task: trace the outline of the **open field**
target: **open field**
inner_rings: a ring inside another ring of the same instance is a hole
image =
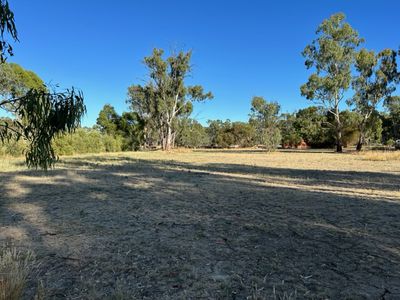
[[[270,153],[253,150],[199,150],[195,151],[121,153],[63,158],[54,170],[46,173],[25,170],[20,160],[3,160],[0,175],[0,246],[11,244],[21,250],[30,250],[35,254],[38,265],[29,277],[25,299],[32,299],[40,280],[45,298],[94,299],[247,299],[400,299],[400,159],[398,154],[338,154],[314,151],[293,151]]]

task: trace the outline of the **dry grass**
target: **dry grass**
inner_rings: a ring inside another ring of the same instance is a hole
[[[363,160],[372,161],[400,161],[400,151],[370,151],[360,154]]]
[[[28,278],[25,299],[32,299],[37,292],[37,281],[43,282],[47,298],[92,299],[198,299],[381,299],[383,294],[400,299],[400,160],[366,160],[363,155],[337,154],[326,151],[288,151],[269,153],[258,150],[181,150],[165,153],[158,151],[64,157],[54,170],[45,173],[25,170],[21,161],[7,162],[0,175],[0,246],[9,239],[20,249],[32,249],[42,269],[35,282]]]
[[[26,284],[27,279],[32,269],[34,258],[31,252],[20,251],[15,248],[11,248],[7,247],[7,248],[0,250],[0,300],[18,300],[22,298]]]

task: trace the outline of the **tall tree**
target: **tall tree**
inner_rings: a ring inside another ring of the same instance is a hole
[[[347,102],[355,107],[355,111],[360,114],[361,118],[358,125],[359,133],[358,143],[356,148],[359,152],[365,142],[368,121],[377,108],[377,106],[390,96],[395,91],[396,87],[395,83],[398,79],[399,75],[397,71],[396,52],[390,49],[386,49],[376,54],[372,51],[363,49],[356,54],[356,61],[355,65],[358,73],[353,80],[352,84],[354,92],[354,96]]]
[[[301,95],[321,105],[330,113],[334,116],[334,122],[330,125],[334,128],[336,137],[336,152],[343,152],[342,139],[342,122],[340,118],[340,105],[344,98],[344,95],[350,86],[351,82],[351,67],[354,61],[355,53],[356,49],[363,41],[358,34],[345,20],[345,15],[340,12],[323,21],[316,31],[317,38],[309,45],[304,50],[302,54],[306,59],[305,64],[307,69],[314,68],[315,72],[309,78],[307,83],[301,86]]]
[[[153,122],[159,133],[161,144],[163,150],[170,150],[173,146],[176,133],[176,118],[182,115],[187,115],[192,109],[192,101],[202,101],[213,98],[211,92],[205,93],[201,86],[185,86],[185,80],[191,71],[190,60],[192,55],[190,51],[186,53],[182,51],[172,55],[166,59],[163,58],[164,51],[161,49],[154,49],[152,55],[144,58],[144,63],[149,70],[150,81],[145,85],[134,85],[128,88],[128,101],[131,105],[132,110],[139,113],[143,120],[147,120]]]
[[[96,123],[100,128],[101,131],[109,135],[115,136],[117,133],[121,117],[116,112],[114,107],[109,104],[105,104],[99,114],[99,115],[96,121]]]
[[[279,126],[279,115],[280,107],[277,102],[268,102],[262,97],[255,96],[257,97],[253,97],[251,104],[252,105],[251,110],[249,123],[255,128],[256,132],[256,136],[257,142],[263,144],[269,151],[277,148],[281,140],[281,136]]]

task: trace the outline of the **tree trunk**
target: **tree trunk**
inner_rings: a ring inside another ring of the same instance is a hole
[[[356,147],[356,151],[360,152],[362,150],[362,146],[363,144],[361,140],[359,138],[359,140]]]
[[[339,108],[337,105],[335,109],[336,128],[336,152],[343,152],[342,133],[342,126],[340,118]]]
[[[362,149],[362,147],[365,141],[365,136],[363,130],[360,129],[360,133],[358,141],[356,148],[357,151],[361,151]]]
[[[342,135],[341,129],[339,128],[338,127],[336,134],[336,152],[343,152]]]
[[[176,132],[173,132],[172,135],[172,143],[171,141],[172,148],[175,148]]]
[[[164,132],[162,139],[163,139],[162,144],[163,149],[164,151],[168,151],[171,150],[172,147],[173,137],[172,129],[170,125],[167,125],[166,132]]]
[[[362,147],[365,142],[365,130],[367,119],[368,119],[370,114],[367,114],[363,119],[360,125],[359,126],[359,130],[360,132],[358,142],[356,148],[357,151],[361,151],[362,149]]]

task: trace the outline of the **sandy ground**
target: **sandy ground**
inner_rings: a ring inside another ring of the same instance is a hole
[[[312,152],[293,152],[265,153],[261,151],[198,150],[169,153],[145,152],[63,158],[57,168],[47,173],[25,170],[18,160],[5,162],[0,177],[0,246],[10,244],[21,249],[30,249],[35,253],[39,267],[29,278],[26,299],[32,299],[39,281],[43,283],[46,299],[308,299],[400,299],[400,161],[367,161],[361,155]]]

